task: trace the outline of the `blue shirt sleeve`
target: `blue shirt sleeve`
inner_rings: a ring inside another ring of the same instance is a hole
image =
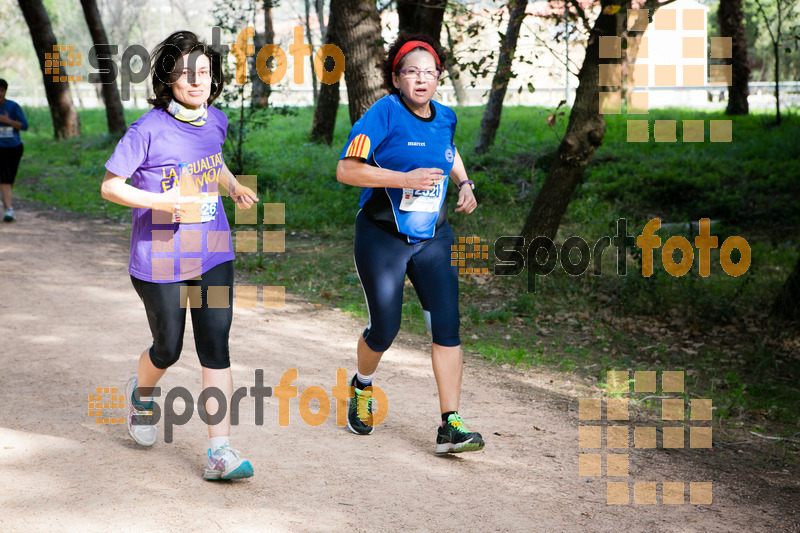
[[[21,107],[17,103],[13,110],[13,115],[11,118],[20,122],[21,122],[21,126],[20,130],[24,131],[28,130],[28,123],[25,115]]]
[[[389,132],[390,124],[390,107],[385,97],[376,102],[353,126],[350,132],[348,140],[340,155],[340,160],[349,157],[357,157],[364,160],[369,160],[375,150],[386,138]]]

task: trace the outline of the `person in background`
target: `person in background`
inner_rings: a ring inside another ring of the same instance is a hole
[[[21,139],[20,132],[28,129],[28,124],[23,110],[16,102],[6,99],[8,84],[5,79],[0,79],[0,191],[5,211],[3,221],[8,222],[15,221],[15,214],[12,205],[12,191],[21,158],[23,154],[23,144]]]

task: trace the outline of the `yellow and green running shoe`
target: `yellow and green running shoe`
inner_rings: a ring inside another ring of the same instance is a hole
[[[447,421],[438,429],[436,443],[436,454],[468,452],[469,451],[478,451],[483,449],[485,444],[480,433],[468,431],[461,417],[456,413],[450,414]]]
[[[348,410],[347,425],[351,432],[361,435],[366,435],[370,434],[374,431],[373,418],[374,406],[375,401],[372,397],[372,388],[368,387],[362,390],[354,387],[355,396],[349,399]],[[351,386],[354,386],[355,376],[351,382]]]

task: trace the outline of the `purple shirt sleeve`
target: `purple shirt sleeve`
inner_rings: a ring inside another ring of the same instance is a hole
[[[148,144],[144,138],[133,125],[127,131],[116,147],[111,157],[106,163],[105,168],[110,172],[125,179],[129,179],[136,170],[140,167],[147,157],[148,148]]]

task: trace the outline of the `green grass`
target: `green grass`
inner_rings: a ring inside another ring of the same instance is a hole
[[[45,108],[25,108],[30,130],[23,133],[25,151],[20,168],[16,193],[45,205],[52,205],[59,208],[96,217],[105,217],[117,220],[130,220],[130,209],[107,202],[100,197],[100,185],[105,172],[104,164],[110,156],[118,140],[105,132],[105,113],[99,110],[82,111],[80,115],[84,134],[79,138],[59,142],[53,141],[53,131],[49,110]],[[134,115],[130,110],[125,113],[128,120],[132,121]]]
[[[629,235],[638,235],[647,221],[658,216],[665,222],[685,222],[708,218],[719,222],[712,230],[722,244],[731,234],[744,236],[752,250],[751,268],[737,279],[722,272],[718,250],[711,253],[711,275],[705,279],[697,274],[697,253],[692,271],[678,278],[666,273],[656,250],[653,277],[643,278],[636,247],[627,258],[625,277],[617,274],[613,247],[602,256],[602,275],[568,276],[559,265],[551,275],[537,277],[535,292],[528,290],[526,277],[461,276],[462,337],[466,350],[490,361],[526,368],[535,365],[593,376],[602,384],[607,370],[687,370],[687,391],[715,399],[715,416],[757,418],[785,424],[800,424],[796,405],[800,405],[800,362],[791,348],[794,334],[768,319],[767,310],[797,259],[800,212],[800,119],[790,115],[780,127],[769,126],[771,116],[726,117],[722,114],[673,109],[649,111],[648,120],[677,120],[677,139],[682,139],[682,120],[704,120],[707,137],[710,120],[733,120],[733,143],[627,143],[625,115],[607,117],[607,132],[572,199],[556,240],[579,234],[592,248],[600,237],[615,235],[617,219],[627,219]],[[273,113],[259,126],[247,131],[244,174],[257,174],[260,201],[286,203],[287,251],[279,254],[238,254],[236,266],[256,283],[281,284],[317,303],[366,317],[362,293],[352,262],[352,237],[359,190],[336,182],[335,165],[350,128],[346,107],[340,108],[332,147],[307,143],[313,109],[303,108],[291,113]],[[547,173],[566,125],[562,119],[553,130],[546,125],[547,109],[510,107],[505,108],[495,148],[483,156],[471,155],[483,108],[459,108],[456,143],[476,186],[479,208],[473,215],[448,214],[457,237],[478,237],[490,246],[490,260],[473,260],[471,266],[493,266],[493,242],[501,235],[516,235]],[[26,149],[16,191],[24,197],[46,205],[113,220],[129,220],[129,209],[104,202],[98,194],[105,164],[118,141],[104,133],[105,117],[101,110],[82,110],[83,137],[70,141],[54,142],[47,109],[27,109],[31,128],[24,136]],[[421,311],[412,289],[407,286],[402,331],[426,334]],[[231,161],[231,147],[226,145],[226,160]],[[671,235],[661,230],[662,245]],[[233,223],[233,208],[226,211]]]

